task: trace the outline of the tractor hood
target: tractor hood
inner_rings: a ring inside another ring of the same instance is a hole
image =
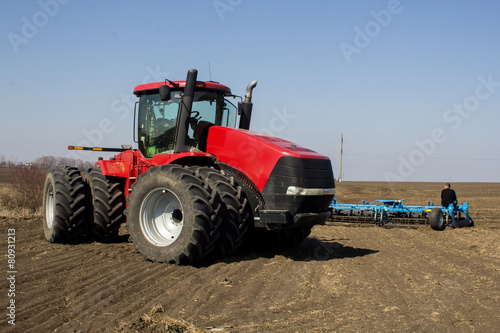
[[[330,173],[331,171],[331,166],[329,158],[310,149],[300,146],[289,141],[259,133],[243,129],[235,129],[217,126],[212,126],[209,131],[207,141],[206,151],[216,156],[217,160],[223,163],[229,164],[247,175],[254,183],[260,191],[263,191],[267,181],[278,161],[283,157],[288,157],[296,159],[303,159],[305,163],[311,160],[321,160],[325,163],[330,165]]]

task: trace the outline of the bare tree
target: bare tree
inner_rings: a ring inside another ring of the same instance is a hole
[[[41,171],[34,165],[30,165],[29,167],[23,166],[18,166],[12,170],[11,183],[12,187],[15,193],[14,198],[17,208],[27,208],[33,215],[42,204],[43,194],[43,190],[45,179],[45,172]]]
[[[80,159],[76,159],[64,157],[47,156],[43,156],[36,159],[33,163],[38,166],[38,168],[47,170],[51,167],[58,166],[71,166],[76,167],[81,169],[85,169],[93,166],[93,162],[85,161]]]

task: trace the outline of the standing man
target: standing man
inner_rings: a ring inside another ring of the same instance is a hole
[[[444,188],[441,193],[441,205],[446,208],[451,204],[456,205],[457,197],[455,191],[450,188],[452,186],[448,183],[444,184]]]

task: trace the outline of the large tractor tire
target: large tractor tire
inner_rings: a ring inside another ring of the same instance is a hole
[[[49,169],[44,186],[43,205],[43,219],[44,233],[47,240],[52,243],[74,243],[85,240],[88,232],[88,227],[86,219],[87,213],[85,189],[81,174],[78,169],[71,167],[53,167]]]
[[[125,206],[121,183],[105,177],[99,167],[95,167],[87,170],[83,175],[83,179],[89,189],[88,193],[90,205],[91,234],[93,239],[102,242],[111,242],[117,238],[120,226],[124,219],[123,211]]]
[[[219,215],[222,219],[222,223],[219,229],[220,236],[215,245],[213,256],[215,258],[223,258],[233,254],[242,243],[248,228],[249,211],[248,202],[242,190],[241,186],[236,185],[233,177],[227,177],[223,171],[210,167],[191,167],[195,174],[200,178],[219,194],[222,202],[222,206]]]
[[[432,229],[440,231],[444,230],[446,227],[446,223],[442,210],[439,208],[433,208],[430,213],[429,216],[429,223]]]
[[[131,194],[127,198],[128,206],[125,211],[130,238],[136,247],[136,251],[142,254],[147,261],[182,264],[188,264],[204,259],[210,254],[219,235],[218,230],[221,220],[218,213],[221,208],[221,203],[216,191],[212,189],[207,185],[189,169],[174,165],[163,165],[154,167],[143,173],[133,185]]]

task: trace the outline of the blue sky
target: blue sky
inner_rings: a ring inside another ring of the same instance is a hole
[[[500,182],[500,168],[500,1],[252,1],[248,0],[168,1],[79,1],[73,0],[1,1],[0,5],[0,109],[1,115],[0,154],[18,161],[29,161],[44,155],[68,156],[67,146],[88,143],[109,147],[132,143],[133,89],[136,85],[165,79],[184,80],[188,69],[198,68],[200,80],[210,80],[208,63],[211,67],[211,79],[230,86],[235,94],[243,95],[246,85],[253,80],[260,80],[254,94],[254,110],[251,129],[272,134],[315,150],[330,157],[337,177],[339,172],[341,132],[344,136],[344,180],[457,181]],[[83,159],[96,160],[97,153],[88,153]]]

